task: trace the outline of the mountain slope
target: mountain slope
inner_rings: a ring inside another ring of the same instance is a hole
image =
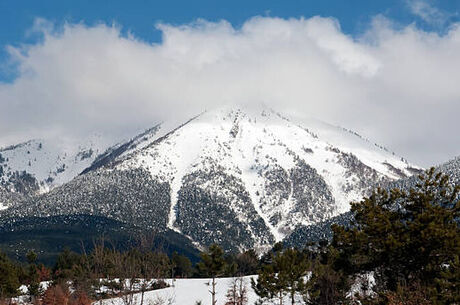
[[[299,225],[307,225],[323,221],[348,210],[350,201],[358,200],[376,184],[409,176],[420,170],[401,158],[349,131],[314,120],[295,121],[267,108],[247,109],[227,107],[204,113],[169,131],[163,126],[155,127],[153,135],[136,137],[135,145],[127,143],[118,146],[96,160],[81,176],[43,196],[9,210],[5,217],[19,217],[25,215],[59,215],[67,213],[86,213],[105,216],[142,226],[153,226],[173,229],[186,235],[202,246],[217,242],[229,249],[267,246],[287,235]]]
[[[0,201],[7,205],[21,197],[28,197],[47,192],[53,188],[69,181],[79,174],[86,168],[91,165],[97,156],[102,153],[106,147],[102,138],[94,136],[80,143],[61,143],[57,141],[46,140],[40,139],[28,141],[20,144],[0,149],[0,197]],[[10,199],[13,197],[17,199]]]
[[[322,222],[310,225],[302,225],[296,228],[291,234],[286,237],[283,241],[287,246],[301,248],[307,245],[308,242],[314,242],[322,240],[326,240],[332,238],[331,224],[349,225],[353,219],[353,216],[351,212],[347,212]],[[460,156],[435,167],[437,171],[448,175],[450,179],[449,180],[452,184],[460,185]],[[418,179],[416,175],[395,181],[391,181],[384,185],[382,185],[388,189],[397,188],[404,190],[408,190],[415,187],[418,182]]]
[[[90,251],[101,238],[111,247],[115,247],[119,249],[127,249],[138,246],[142,240],[142,236],[154,237],[152,246],[171,254],[176,251],[187,256],[194,262],[199,261],[199,252],[187,238],[171,230],[160,232],[144,231],[136,227],[106,217],[76,214],[78,215],[61,216],[21,218],[18,222],[10,223],[3,223],[0,227],[0,251],[20,261],[25,261],[27,252],[33,249],[38,253],[40,262],[50,265],[54,264],[59,253],[66,248],[76,252]]]

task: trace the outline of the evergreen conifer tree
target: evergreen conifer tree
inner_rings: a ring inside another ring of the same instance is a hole
[[[306,256],[296,249],[286,249],[286,250],[275,253],[271,259],[272,263],[264,265],[259,273],[257,283],[252,279],[252,286],[258,296],[262,299],[270,299],[277,298],[280,305],[282,305],[284,297],[286,294],[290,297],[291,304],[295,304],[295,299],[296,293],[302,292],[305,288],[305,281],[309,267],[309,263]]]
[[[460,283],[458,258],[460,251],[460,186],[454,186],[446,175],[436,172],[433,167],[424,176],[420,176],[417,185],[408,191],[393,188],[390,192],[380,189],[359,203],[352,203],[351,209],[355,216],[355,222],[351,228],[335,225],[333,229],[334,235],[332,245],[339,252],[334,266],[350,275],[374,271],[377,282],[376,291],[395,291],[402,286],[420,286],[428,292],[433,301],[442,304],[458,303],[459,287]]]
[[[218,245],[214,244],[209,247],[207,251],[200,254],[201,260],[197,265],[198,269],[202,275],[212,277],[211,289],[210,291],[212,299],[212,305],[215,305],[217,301],[216,298],[216,278],[222,275],[224,271],[225,267],[225,263],[224,254],[223,250]]]
[[[18,293],[18,289],[20,285],[18,276],[18,272],[17,268],[4,253],[0,253],[0,300],[4,298],[10,298],[16,296]]]
[[[32,250],[27,253],[26,258],[29,264],[27,270],[28,286],[27,284],[28,289],[28,293],[31,297],[31,301],[34,302],[37,297],[41,294],[40,280],[37,265],[36,266],[37,254],[33,251]]]

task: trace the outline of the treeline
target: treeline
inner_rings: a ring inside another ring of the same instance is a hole
[[[27,256],[28,264],[20,265],[12,262],[4,255],[0,255],[0,296],[7,301],[19,294],[19,284],[28,286],[31,303],[49,305],[58,304],[85,305],[95,300],[117,296],[121,297],[125,304],[134,304],[134,293],[141,298],[137,303],[144,304],[144,291],[168,286],[165,278],[207,277],[212,279],[209,286],[211,304],[216,304],[216,286],[220,277],[236,277],[225,296],[228,305],[247,305],[247,288],[240,276],[257,274],[250,284],[259,297],[258,304],[273,302],[283,305],[287,301],[291,304],[369,304],[406,304],[410,305],[447,304],[460,304],[460,186],[451,185],[449,178],[432,169],[419,179],[417,186],[408,191],[396,189],[389,191],[378,189],[368,198],[351,205],[354,221],[350,227],[333,225],[333,240],[312,244],[304,249],[283,248],[283,244],[276,244],[273,249],[260,257],[252,249],[238,254],[227,254],[217,245],[212,245],[201,253],[199,262],[194,265],[187,257],[175,253],[169,256],[160,251],[152,249],[152,236],[142,236],[138,246],[126,251],[119,251],[100,240],[88,254],[83,250],[81,254],[65,250],[59,256],[52,269],[37,263],[37,255],[31,251]],[[44,281],[50,281],[46,291],[38,284]]]
[[[145,291],[162,288],[168,285],[164,279],[169,278],[209,277],[212,273],[209,268],[205,267],[208,259],[208,252],[201,253],[201,261],[193,265],[189,258],[176,252],[169,256],[160,250],[153,248],[154,233],[140,237],[138,245],[126,251],[118,250],[102,239],[96,242],[92,250],[88,252],[83,249],[81,254],[66,249],[59,254],[54,265],[50,267],[37,263],[37,254],[31,250],[27,255],[27,265],[12,261],[4,254],[0,254],[0,305],[2,300],[8,304],[21,295],[19,288],[22,284],[28,288],[29,303],[48,305],[59,304],[84,305],[93,301],[117,296],[126,300],[125,304],[134,304],[134,293],[140,293],[142,300]],[[236,254],[225,254],[220,247],[213,245],[209,249],[218,249],[223,263],[218,276],[234,277],[243,275],[256,274],[262,264],[255,251],[251,250]],[[39,284],[44,282],[48,283],[45,288]]]

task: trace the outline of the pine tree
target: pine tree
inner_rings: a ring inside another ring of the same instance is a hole
[[[337,270],[341,269],[347,274],[351,275],[374,270],[379,291],[395,291],[401,286],[421,285],[430,294],[431,298],[445,304],[454,303],[459,290],[458,264],[455,259],[460,252],[460,230],[459,226],[460,212],[460,186],[450,184],[448,176],[438,173],[432,167],[424,176],[420,176],[417,185],[408,191],[394,189],[389,192],[379,189],[369,197],[358,203],[352,203],[352,211],[355,216],[355,222],[351,228],[335,225],[333,229],[334,235],[332,245],[339,252],[335,265]]]
[[[42,293],[40,283],[40,278],[37,266],[36,267],[37,254],[33,251],[32,250],[27,253],[26,258],[29,264],[27,269],[28,293],[30,296],[32,302],[34,302],[37,297]]]
[[[252,286],[258,296],[262,299],[267,298],[269,299],[278,298],[279,304],[282,305],[284,297],[286,294],[290,297],[291,304],[295,304],[295,294],[301,292],[305,289],[305,278],[308,272],[309,267],[309,263],[306,256],[302,253],[295,249],[287,249],[273,255],[271,263],[264,265],[259,273],[257,283],[252,279]]]
[[[223,255],[224,253],[222,249],[218,245],[214,244],[209,247],[207,251],[200,254],[201,260],[197,265],[198,269],[202,275],[212,277],[211,290],[210,290],[212,301],[211,305],[215,305],[217,303],[216,296],[216,278],[222,275],[225,268],[225,260]]]
[[[450,302],[453,304],[460,304],[460,254],[458,254],[453,256],[449,262],[444,266],[441,272],[441,276],[435,280],[437,291],[441,291],[439,298],[441,301],[447,304]]]
[[[324,253],[324,257],[318,257],[313,263],[312,274],[308,281],[304,286],[303,297],[306,304],[317,305],[327,305],[344,304],[346,301],[348,293],[350,289],[350,284],[347,278],[339,271],[335,271],[328,258],[331,253]]]
[[[16,296],[18,293],[18,289],[20,285],[18,277],[18,269],[10,260],[5,254],[1,253],[0,254],[0,300],[4,298],[10,298]]]
[[[258,274],[257,282],[253,279],[251,279],[252,288],[261,300],[268,299],[278,298],[279,305],[282,305],[285,293],[286,283],[284,282],[284,278],[279,276],[272,264],[267,264],[262,267]]]
[[[179,277],[184,278],[189,277],[192,273],[192,264],[190,260],[190,259],[183,255],[179,255],[177,252],[173,252],[171,259],[171,262],[173,266],[173,276],[175,277]]]

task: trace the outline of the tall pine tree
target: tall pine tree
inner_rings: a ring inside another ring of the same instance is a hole
[[[216,296],[216,278],[222,275],[224,271],[226,265],[222,248],[215,244],[214,244],[209,247],[207,251],[200,254],[201,260],[197,265],[198,269],[202,275],[207,276],[212,278],[211,289],[210,291],[212,300],[212,305],[214,305],[217,303]]]
[[[284,296],[288,294],[291,304],[295,304],[295,298],[296,294],[304,291],[306,278],[309,268],[309,262],[306,256],[301,252],[295,249],[286,249],[283,251],[278,251],[272,256],[271,263],[264,265],[258,275],[257,282],[252,279],[252,286],[257,295],[262,299],[270,299],[277,298],[280,305],[283,305]]]
[[[13,297],[18,294],[18,289],[20,285],[18,277],[18,272],[17,268],[4,253],[0,253],[0,300]]]
[[[350,275],[371,271],[375,272],[378,291],[396,291],[402,286],[420,286],[427,291],[432,300],[441,304],[451,304],[457,302],[460,294],[458,272],[458,258],[460,251],[460,186],[450,183],[448,176],[438,173],[432,167],[424,176],[420,176],[417,185],[408,191],[393,188],[390,192],[380,189],[359,203],[352,203],[351,209],[355,216],[355,222],[352,227],[334,226],[333,246],[338,252],[338,258],[335,264],[337,269],[341,269]]]

